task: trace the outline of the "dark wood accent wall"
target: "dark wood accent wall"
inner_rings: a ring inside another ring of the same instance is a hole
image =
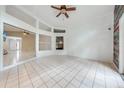
[[[116,66],[119,68],[119,20],[124,12],[124,5],[115,5],[114,12],[114,53],[113,57],[114,55],[114,60],[113,60]]]

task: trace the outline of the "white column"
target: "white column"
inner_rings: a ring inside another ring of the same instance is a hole
[[[51,28],[52,36],[51,42],[52,50],[53,54],[55,54],[56,47],[56,43],[54,31],[53,32],[54,28],[53,27]]]
[[[4,12],[5,8],[4,6],[0,6],[0,71],[3,70],[3,32],[4,28],[3,27],[2,14]]]
[[[119,36],[119,53],[120,51],[119,56],[119,71],[120,73],[124,73],[124,13],[120,19],[119,24],[119,31],[120,29]]]
[[[35,42],[36,40],[35,44],[36,52],[36,57],[38,57],[39,51],[39,30],[38,32],[39,26],[39,22],[37,18],[36,26],[37,30],[36,33],[36,37]]]
[[[38,57],[39,49],[39,35],[40,34],[36,33],[36,57]]]
[[[3,22],[1,21],[1,17],[0,19],[0,70],[3,70]]]

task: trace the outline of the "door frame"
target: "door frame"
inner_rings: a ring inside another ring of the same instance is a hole
[[[21,41],[20,48],[21,50],[22,46],[22,38],[19,37],[7,36],[8,41],[10,39],[14,40],[18,40]],[[10,44],[9,47],[10,49]],[[9,43],[10,43],[10,42],[9,41]]]

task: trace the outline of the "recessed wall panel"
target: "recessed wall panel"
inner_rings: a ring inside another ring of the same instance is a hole
[[[51,31],[51,27],[48,26],[40,22],[39,23],[39,29],[47,31]]]
[[[22,11],[22,10],[19,9],[14,6],[6,6],[6,13],[7,13],[12,16],[30,25],[34,27],[36,27],[36,19]]]

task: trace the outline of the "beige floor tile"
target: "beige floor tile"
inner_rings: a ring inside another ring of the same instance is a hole
[[[60,80],[58,83],[61,87],[65,87],[69,82],[64,79]]]
[[[49,87],[47,88],[52,88],[56,83],[53,79],[50,79],[50,80],[46,82],[46,85]]]
[[[57,84],[56,84],[51,88],[61,88],[61,86]]]
[[[73,84],[69,83],[66,87],[67,88],[76,88]]]
[[[48,88],[46,87],[53,88],[65,88],[63,87],[70,88],[94,88],[102,88],[106,87],[119,88],[124,88],[124,82],[119,75],[114,67],[111,63],[105,63],[97,62],[92,60],[88,60],[75,57],[65,56],[48,56],[50,57],[39,58],[32,61],[12,68],[2,72],[0,72],[0,85],[1,89],[2,87],[17,88],[15,87],[25,88],[33,88],[31,87],[38,88]]]

